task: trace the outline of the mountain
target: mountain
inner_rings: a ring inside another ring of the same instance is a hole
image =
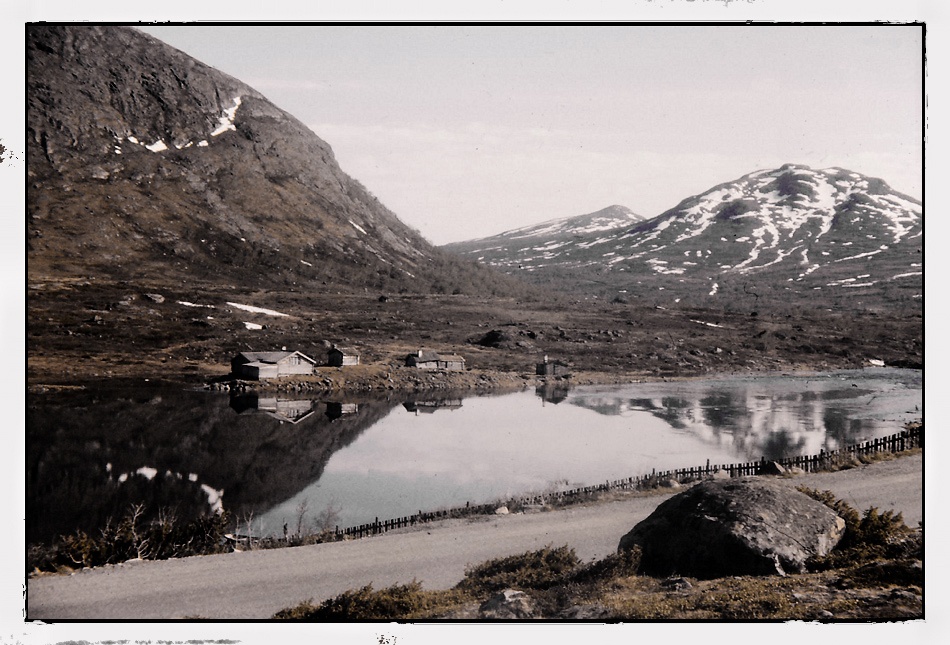
[[[171,282],[259,286],[365,288],[420,292],[504,290],[514,283],[471,262],[463,262],[432,246],[337,165],[330,145],[252,88],[131,27],[29,25],[27,33],[28,268],[31,282],[44,278],[89,278],[135,281],[158,278]]]
[[[787,303],[803,300],[829,306],[878,308],[921,301],[922,288],[922,205],[918,200],[892,190],[884,181],[839,168],[815,170],[802,165],[788,164],[777,169],[757,171],[684,200],[658,217],[610,230],[565,235],[562,229],[553,229],[548,236],[538,233],[525,246],[516,231],[489,238],[451,245],[446,248],[500,269],[529,276],[539,283],[555,283],[609,297],[650,299],[658,303],[688,300],[688,305],[736,307],[741,302],[753,308],[767,301]]]
[[[623,206],[614,205],[589,214],[546,221],[538,224],[507,231],[497,235],[476,240],[447,244],[441,247],[451,252],[472,257],[485,264],[508,268],[518,265],[523,266],[525,261],[530,265],[560,256],[560,249],[570,245],[578,238],[589,235],[604,234],[628,229],[634,224],[646,219]]]

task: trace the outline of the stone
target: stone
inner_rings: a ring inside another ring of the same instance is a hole
[[[804,572],[808,558],[827,554],[843,536],[845,524],[831,509],[800,492],[756,477],[748,477],[721,481],[712,480],[701,483],[665,501],[648,517],[620,539],[618,552],[638,547],[642,550],[640,568],[645,574],[660,576],[678,575],[700,578],[711,578],[739,575],[784,575],[786,571]]]
[[[507,589],[492,596],[479,607],[480,618],[491,619],[527,619],[535,617],[536,609],[533,601],[525,592],[511,589]]]
[[[567,620],[603,620],[609,618],[611,614],[610,610],[605,606],[598,604],[584,604],[582,605],[574,605],[558,613],[557,618]]]
[[[496,509],[495,509],[494,513],[497,515],[508,515],[510,511],[509,510],[506,506],[501,506]]]
[[[671,577],[664,580],[660,583],[660,586],[665,589],[675,591],[689,591],[693,586],[686,578],[680,577]]]
[[[764,475],[784,475],[787,471],[782,465],[775,461],[771,461],[764,463],[761,472]]]

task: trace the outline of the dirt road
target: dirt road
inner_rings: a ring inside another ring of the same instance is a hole
[[[462,579],[466,565],[549,546],[571,545],[582,560],[598,559],[616,550],[618,539],[672,493],[576,507],[560,511],[453,521],[420,530],[357,540],[294,548],[205,556],[166,561],[133,562],[84,571],[73,575],[42,577],[28,581],[27,619],[266,619],[281,609],[308,599],[319,601],[370,583],[376,588],[418,580],[428,589],[449,588]],[[923,518],[922,456],[917,455],[845,471],[777,479],[790,486],[803,485],[831,491],[860,510],[871,506],[903,512],[906,524],[913,527]]]

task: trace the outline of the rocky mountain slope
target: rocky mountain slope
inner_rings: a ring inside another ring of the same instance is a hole
[[[510,285],[504,277],[442,253],[396,217],[365,188],[341,170],[329,145],[254,89],[135,29],[115,26],[30,26],[27,31],[28,159],[28,263],[31,282],[49,278],[89,278],[137,281],[157,277],[179,284],[202,282],[246,286],[367,288],[427,292],[503,290]]]
[[[512,273],[528,274],[541,283],[558,282],[607,296],[650,299],[662,304],[688,299],[691,305],[716,306],[717,301],[744,302],[753,307],[762,304],[759,299],[789,302],[807,298],[809,302],[841,307],[876,308],[920,302],[922,286],[922,204],[914,198],[892,191],[884,181],[837,168],[818,170],[789,163],[779,169],[757,171],[687,199],[659,216],[630,226],[594,232],[558,230],[550,236],[534,235],[526,246],[516,231],[485,239],[451,245],[449,249]]]

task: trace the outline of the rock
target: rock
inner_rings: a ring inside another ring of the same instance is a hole
[[[665,589],[676,591],[689,591],[693,586],[686,578],[680,577],[671,577],[661,581],[661,587]]]
[[[701,578],[710,578],[738,575],[783,575],[787,571],[804,572],[807,558],[827,554],[842,538],[845,522],[826,506],[802,493],[758,478],[750,477],[725,481],[705,481],[665,501],[647,518],[638,524],[619,541],[618,552],[639,546],[642,551],[640,570],[650,575],[682,575]]]
[[[659,487],[671,489],[678,489],[683,487],[677,480],[668,478],[660,480]]]
[[[474,341],[474,343],[484,347],[488,347],[499,348],[503,345],[511,342],[512,340],[510,335],[500,330],[495,329],[488,332],[481,338]]]
[[[155,303],[160,304],[164,302],[165,300],[164,296],[154,293],[147,293],[143,295],[148,299]]]
[[[498,508],[493,512],[497,515],[505,515],[509,514],[509,510],[506,506],[502,506]]]
[[[479,613],[482,618],[489,619],[528,619],[534,617],[536,611],[534,603],[525,592],[510,589],[506,589],[490,598],[479,607]]]
[[[574,605],[558,613],[557,618],[569,620],[602,620],[610,617],[610,610],[605,606],[598,604],[588,604],[584,605]]]
[[[775,461],[769,461],[764,464],[761,471],[762,475],[784,475],[787,471],[782,465]]]

